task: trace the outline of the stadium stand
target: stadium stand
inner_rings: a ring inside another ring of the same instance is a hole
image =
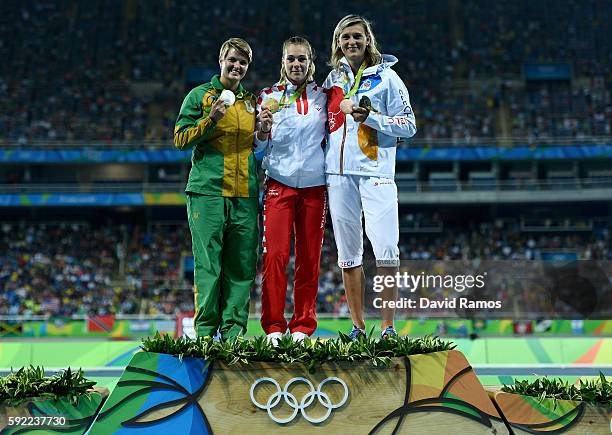
[[[0,246],[5,254],[0,258],[0,286],[6,290],[0,297],[0,314],[13,315],[27,314],[65,316],[76,314],[172,314],[192,309],[191,276],[185,272],[183,262],[191,256],[191,244],[188,227],[182,223],[119,225],[109,224],[100,226],[89,223],[3,223]],[[554,222],[538,219],[475,221],[459,226],[441,220],[440,216],[415,216],[407,213],[403,215],[400,249],[404,260],[481,260],[543,260],[547,253],[573,254],[576,259],[612,260],[612,222],[570,219]],[[318,299],[318,312],[339,315],[347,313],[333,235],[328,228],[323,246]],[[253,309],[258,312],[261,293],[259,276],[257,285],[253,290]],[[292,271],[288,279],[287,303],[292,304]],[[365,263],[372,262],[371,249],[366,243]],[[510,294],[495,295],[507,300]],[[525,290],[524,298],[532,293]]]
[[[330,8],[327,2],[318,1],[290,8],[287,19],[274,20],[269,10],[287,9],[286,3],[268,0],[257,6],[231,1],[211,8],[199,2],[165,1],[90,2],[86,5],[78,2],[5,2],[5,12],[0,20],[0,54],[4,61],[0,71],[0,141],[11,146],[29,147],[57,141],[65,145],[99,142],[106,146],[166,147],[171,136],[173,123],[185,89],[208,79],[217,69],[217,46],[229,35],[241,35],[251,42],[256,56],[247,78],[248,87],[255,91],[275,81],[281,41],[295,32],[307,35],[318,53],[317,78],[321,83],[327,71],[329,36],[337,19],[346,12],[341,5],[332,6],[333,13],[320,13]],[[397,54],[400,60],[396,69],[408,85],[419,124],[419,141],[430,143],[495,143],[494,138],[520,137],[530,141],[555,137],[580,138],[609,135],[612,118],[609,71],[612,49],[609,40],[609,9],[600,1],[550,3],[549,7],[524,0],[484,7],[477,1],[438,0],[434,2],[366,2],[361,13],[372,19],[383,51]],[[570,75],[551,82],[532,79],[524,71],[525,64],[543,65],[552,62],[569,67]],[[213,23],[223,23],[218,32],[198,22],[203,14]],[[519,30],[509,24],[526,21]]]

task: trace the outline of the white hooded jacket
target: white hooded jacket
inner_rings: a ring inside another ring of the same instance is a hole
[[[266,171],[266,175],[290,187],[300,188],[325,185],[324,166],[324,154],[322,143],[325,137],[327,116],[326,105],[327,96],[323,88],[313,83],[309,83],[299,98],[289,106],[273,114],[273,124],[268,140],[260,141],[255,134],[256,151],[266,150],[262,165]],[[274,99],[279,103],[286,85],[278,83],[270,88],[264,88],[261,92],[257,102],[258,113],[266,101]],[[285,97],[289,99],[298,88],[289,81]]]
[[[383,55],[383,62],[365,69],[357,93],[350,98],[357,107],[361,98],[366,95],[370,100],[372,108],[366,120],[362,123],[355,122],[351,115],[346,116],[340,109],[339,104],[349,92],[353,85],[355,77],[346,59],[342,57],[339,68],[331,71],[323,85],[328,95],[328,110],[329,134],[328,143],[325,152],[325,173],[330,174],[348,174],[380,177],[394,179],[397,138],[411,138],[416,132],[415,116],[411,107],[407,88],[392,67],[398,59],[390,55]]]

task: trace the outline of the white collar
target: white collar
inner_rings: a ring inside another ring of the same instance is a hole
[[[363,70],[363,76],[371,75],[376,73],[382,70],[390,67],[399,61],[395,56],[387,54],[382,54],[382,62],[379,64],[371,66]],[[354,76],[350,64],[343,56],[340,60],[340,65],[344,68],[346,72]]]

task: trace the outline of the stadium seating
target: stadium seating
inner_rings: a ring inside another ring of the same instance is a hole
[[[195,1],[159,0],[107,4],[99,0],[85,4],[66,2],[20,2],[8,0],[0,21],[0,108],[0,142],[15,147],[43,146],[57,142],[66,146],[110,147],[131,144],[140,148],[171,147],[172,127],[185,91],[217,72],[217,49],[228,36],[242,36],[252,44],[255,58],[244,84],[254,92],[276,81],[282,40],[295,33],[307,35],[318,54],[317,79],[320,83],[326,75],[330,36],[337,20],[349,11],[319,0],[288,9],[284,2],[269,0],[257,7],[232,0],[214,8]],[[580,138],[611,135],[610,75],[612,47],[606,25],[611,18],[610,8],[598,0],[547,2],[547,6],[527,1],[499,2],[486,8],[476,0],[461,2],[461,7],[451,0],[409,2],[364,2],[360,12],[371,20],[383,52],[395,54],[400,59],[395,68],[408,85],[420,132],[415,140],[433,144],[440,140],[456,145],[480,143],[495,144],[494,137],[524,138],[531,141],[553,137]],[[527,81],[522,66],[561,60],[570,66],[573,76],[558,83]],[[277,20],[267,11],[283,10],[287,19]],[[509,23],[525,22],[519,29]],[[201,16],[207,16],[206,25],[202,25]]]
[[[171,314],[192,309],[191,273],[183,273],[183,258],[191,256],[190,233],[185,223],[137,225],[96,224],[80,222],[68,223],[4,223],[1,228],[0,247],[4,253],[0,258],[0,287],[6,290],[0,295],[0,315],[43,315],[66,316],[82,314]],[[484,221],[473,227],[443,222],[438,215],[402,214],[400,248],[402,260],[541,260],[545,253],[572,251],[580,259],[612,260],[612,224],[608,221],[596,222],[592,220],[560,219],[556,221],[531,218],[501,224]],[[332,234],[328,228],[323,246],[317,303],[319,312],[339,315],[348,313]],[[258,275],[257,285],[252,291],[253,309],[258,311],[261,295],[261,276]],[[287,298],[288,310],[292,307],[293,268],[289,266],[289,277]],[[371,264],[373,259],[366,239],[364,263]]]

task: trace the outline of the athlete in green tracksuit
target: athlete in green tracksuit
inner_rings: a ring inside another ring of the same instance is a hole
[[[252,58],[252,52],[245,40],[232,38],[222,45],[219,59],[221,74],[190,91],[183,102],[174,130],[174,145],[181,150],[193,147],[192,164],[186,189],[188,220],[191,232],[194,263],[195,330],[198,336],[214,336],[219,330],[223,339],[229,339],[245,333],[248,319],[250,292],[255,280],[258,242],[258,190],[255,159],[252,146],[256,120],[256,100],[254,95],[243,88],[240,83],[247,71]],[[235,97],[235,103],[219,98],[225,89],[232,91]]]

